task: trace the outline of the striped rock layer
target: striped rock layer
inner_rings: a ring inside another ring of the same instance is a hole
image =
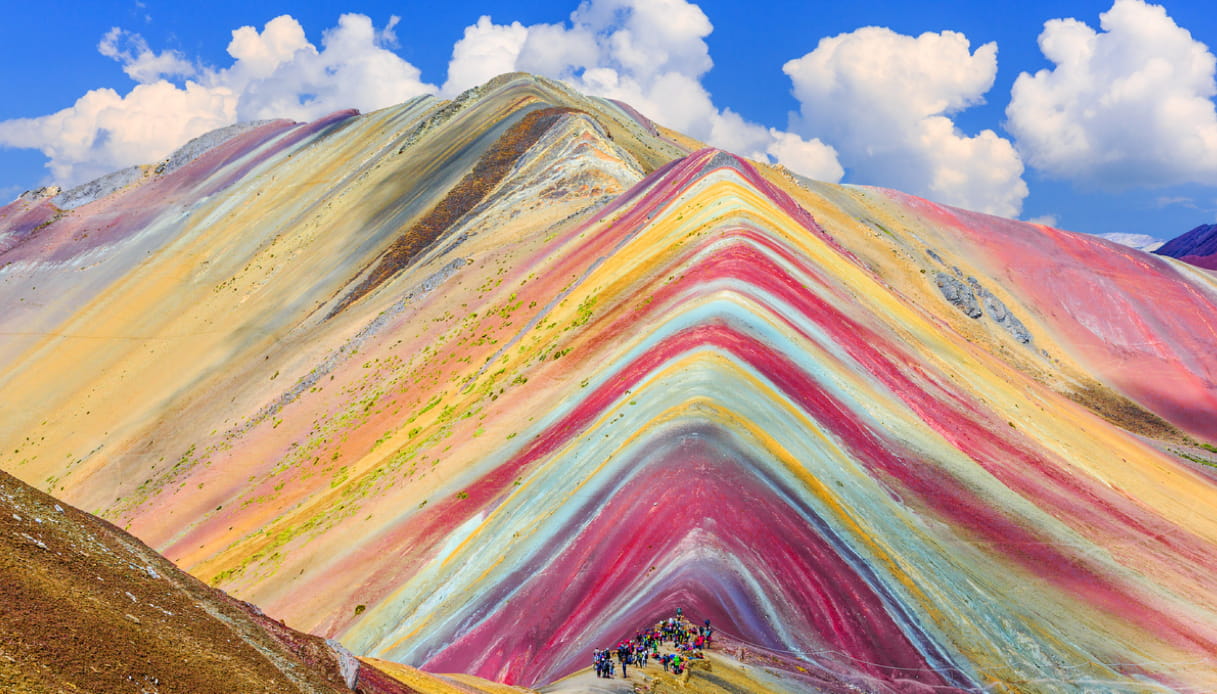
[[[1155,253],[1162,255],[1176,258],[1200,267],[1217,270],[1217,225],[1208,224],[1198,226],[1187,232],[1164,243]]]
[[[0,457],[4,470],[124,527],[185,569],[301,629],[338,639],[357,655],[531,687],[585,667],[591,653],[680,608],[715,623],[722,645],[761,654],[795,681],[792,691],[1217,691],[1217,453],[1217,360],[1217,275],[1088,236],[952,209],[890,190],[821,184],[711,149],[655,125],[624,105],[582,96],[542,79],[510,74],[448,102],[425,97],[372,114],[339,113],[310,125],[274,121],[243,130],[171,172],[149,167],[127,187],[69,210],[32,198],[0,208]]]

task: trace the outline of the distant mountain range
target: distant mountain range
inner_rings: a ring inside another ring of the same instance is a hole
[[[1121,233],[1108,233],[1099,235],[1100,237],[1128,247],[1147,252],[1151,252],[1155,251],[1163,245],[1164,241],[1155,237],[1143,234]]]
[[[1217,223],[1199,226],[1182,235],[1167,242],[1154,252],[1165,256],[1174,257],[1197,266],[1209,269],[1217,269]]]
[[[333,688],[334,639],[375,672],[393,674],[419,691],[496,691],[482,680],[576,692],[593,649],[607,647],[680,608],[698,622],[711,619],[724,660],[693,678],[693,692],[1217,691],[1217,275],[1097,238],[956,209],[887,189],[821,183],[711,148],[652,122],[624,104],[585,96],[550,80],[513,73],[448,101],[425,96],[369,115],[343,111],[309,124],[275,120],[227,130],[185,147],[175,156],[70,190],[33,191],[0,210],[0,467],[61,502],[11,484],[7,543],[39,561],[8,566],[8,577],[55,576],[50,599],[63,620],[101,604],[115,638],[158,619],[159,593],[102,589],[95,603],[85,563],[43,563],[37,541],[65,553],[26,517],[67,501],[120,527],[197,578],[297,628],[321,669],[273,634],[275,619],[239,616],[246,644],[263,643],[279,674],[307,670]],[[115,529],[102,531],[129,550],[110,567],[148,592],[170,571]],[[1189,262],[1211,257],[1211,229],[1157,250]],[[68,666],[30,643],[11,677]],[[85,664],[93,642],[82,632],[62,661]],[[27,616],[9,608],[0,627],[19,634]],[[410,667],[468,678],[436,680]],[[212,618],[185,603],[206,630]]]

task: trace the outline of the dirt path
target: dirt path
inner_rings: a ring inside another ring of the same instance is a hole
[[[611,679],[597,677],[592,669],[588,668],[544,687],[539,690],[543,694],[634,694],[635,668],[629,670],[631,677],[627,679],[621,677],[618,670],[618,675]]]

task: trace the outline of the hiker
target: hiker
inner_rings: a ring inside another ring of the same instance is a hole
[[[646,668],[652,658],[657,659],[664,671],[679,675],[689,669],[689,661],[706,657],[702,650],[710,646],[713,632],[710,619],[704,619],[704,626],[685,619],[682,608],[676,608],[676,616],[660,619],[649,627],[637,630],[633,637],[621,640],[614,647],[606,649],[594,649],[593,654],[594,665],[598,677],[615,678],[616,661],[621,664],[622,678],[629,678],[628,669],[630,665]],[[671,642],[674,653],[661,653],[660,647],[667,642]]]
[[[606,649],[595,651],[595,667],[597,676],[601,678],[607,678],[611,676],[611,662],[609,658],[609,653]]]

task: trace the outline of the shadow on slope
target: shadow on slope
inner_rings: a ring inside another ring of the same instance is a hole
[[[62,691],[188,693],[328,693],[403,694],[416,691],[359,662],[340,645],[289,628],[250,605],[200,583],[130,535],[93,516],[63,504],[0,471],[0,689],[9,694]]]

